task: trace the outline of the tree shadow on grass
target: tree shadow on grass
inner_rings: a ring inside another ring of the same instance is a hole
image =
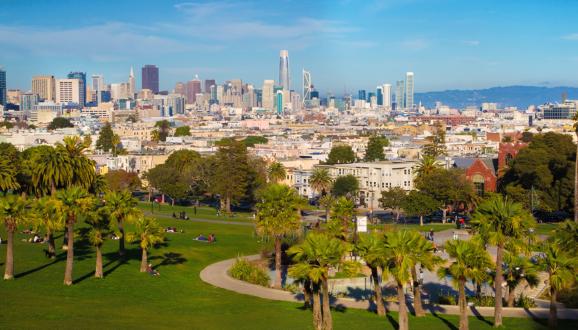
[[[479,311],[474,307],[476,306],[471,306],[470,309],[471,310],[473,315],[479,320],[491,326],[493,326],[493,322],[492,322],[488,320],[483,316],[479,313]]]
[[[398,329],[399,328],[399,324],[395,318],[389,313],[387,313],[386,316],[388,320],[394,329]]]
[[[18,278],[23,277],[37,272],[50,266],[65,260],[66,258],[66,252],[63,252],[59,254],[53,259],[51,259],[52,261],[48,263],[42,265],[26,271],[17,274],[13,277]]]
[[[451,322],[445,318],[441,316],[437,313],[433,311],[431,311],[432,316],[439,319],[440,320],[450,329],[453,330],[458,330],[458,327]]]
[[[154,256],[148,259],[151,260],[155,260],[162,259],[160,260],[162,261],[151,268],[156,269],[162,266],[165,266],[182,264],[187,261],[187,259],[183,257],[181,253],[178,253],[169,252],[165,253],[161,256]]]

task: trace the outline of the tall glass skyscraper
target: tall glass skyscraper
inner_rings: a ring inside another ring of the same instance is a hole
[[[414,105],[414,73],[412,72],[407,72],[406,74],[405,87],[405,108],[408,109],[413,109]]]
[[[67,76],[68,79],[77,79],[81,82],[81,86],[79,88],[79,104],[83,107],[86,103],[86,73],[84,72],[70,72]]]
[[[6,71],[1,68],[0,69],[0,104],[2,105],[6,105],[7,101],[7,92],[6,75]]]
[[[383,93],[382,86],[378,86],[376,89],[376,99],[377,105],[382,106],[383,104]]]
[[[405,88],[403,80],[396,82],[396,89],[395,96],[396,106],[396,110],[400,110],[405,108],[404,99],[404,92]]]
[[[358,99],[361,100],[366,100],[366,91],[364,90],[359,90],[358,93]]]
[[[142,89],[147,89],[151,90],[155,94],[159,94],[159,68],[154,65],[145,65],[141,71],[141,79],[142,77],[141,85]]]
[[[284,90],[290,90],[289,64],[288,54],[288,50],[281,50],[280,53],[279,75],[279,84],[283,89]]]

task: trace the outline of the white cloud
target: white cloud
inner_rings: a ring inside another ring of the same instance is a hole
[[[470,46],[476,47],[480,45],[480,41],[478,40],[467,40],[463,41],[464,44]]]
[[[571,33],[573,34],[570,34],[560,37],[565,40],[578,41],[578,33]]]
[[[427,48],[431,45],[429,41],[422,38],[418,38],[414,39],[410,39],[406,40],[401,43],[401,47],[410,50],[415,50],[413,51],[422,50]]]

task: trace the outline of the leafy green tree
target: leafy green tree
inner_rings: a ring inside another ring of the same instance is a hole
[[[256,205],[256,231],[261,236],[273,238],[275,245],[275,267],[276,271],[275,288],[282,288],[281,272],[282,240],[289,236],[297,236],[301,228],[301,223],[300,210],[304,203],[303,199],[297,194],[295,190],[286,185],[278,184],[271,184],[264,189],[261,194],[261,202]]]
[[[16,231],[18,226],[26,222],[29,216],[28,203],[23,197],[14,195],[8,195],[0,198],[0,218],[4,224],[7,235],[7,241],[5,267],[4,280],[12,280],[14,277],[14,255],[13,251],[14,241],[14,234]]]
[[[170,124],[168,120],[160,120],[162,121],[157,121],[155,124],[156,129],[157,127],[159,141],[163,141],[164,142],[168,136],[170,132]]]
[[[15,190],[21,187],[20,186],[17,180],[17,171],[13,163],[11,163],[9,159],[4,158],[0,158],[0,191],[5,192],[9,190]]]
[[[247,136],[246,138],[242,140],[246,147],[253,147],[257,144],[266,144],[268,143],[268,139],[266,137],[260,136]]]
[[[379,270],[383,268],[385,264],[384,255],[384,241],[383,236],[376,233],[360,236],[360,240],[356,245],[356,250],[361,258],[365,261],[366,265],[371,269],[371,278],[373,283],[374,299],[376,305],[377,315],[384,316],[386,312],[382,294],[382,289],[380,281]]]
[[[133,198],[130,192],[126,190],[118,192],[112,191],[107,193],[104,197],[105,206],[103,207],[107,210],[108,214],[112,220],[117,222],[119,237],[119,255],[123,256],[125,253],[125,231],[124,226],[126,222],[130,222],[141,215],[142,212],[137,208],[137,200]]]
[[[278,162],[274,162],[269,166],[268,171],[268,177],[270,182],[274,183],[278,183],[284,180],[286,176],[286,170],[283,164],[282,164]]]
[[[325,209],[325,221],[327,222],[329,219],[329,213],[335,201],[335,199],[332,195],[328,194],[326,194],[319,199],[319,205]]]
[[[95,162],[87,157],[86,157],[85,153],[88,146],[79,136],[68,136],[63,139],[63,143],[57,143],[57,149],[63,152],[70,162],[71,167],[71,184],[83,187],[83,188],[88,189],[92,186],[96,178]]]
[[[429,143],[424,146],[421,153],[425,156],[433,157],[435,160],[439,157],[447,154],[447,148],[445,144],[445,137],[446,133],[445,126],[440,120],[436,124],[435,134],[428,138]]]
[[[309,185],[314,191],[318,192],[322,195],[329,191],[332,185],[333,181],[332,177],[327,169],[323,168],[315,167],[309,179]]]
[[[155,129],[156,130],[151,131],[151,141],[156,142],[158,142],[157,143],[161,141],[161,138],[159,130]]]
[[[148,264],[148,251],[156,245],[164,241],[164,231],[163,229],[154,218],[139,216],[134,223],[135,227],[135,232],[128,233],[128,242],[138,242],[142,252],[141,259],[140,272],[146,272]]]
[[[553,238],[558,241],[558,243],[563,250],[568,252],[575,256],[578,256],[578,223],[568,220],[566,222],[560,223],[554,232]]]
[[[172,206],[175,204],[175,200],[182,199],[187,197],[190,189],[187,179],[182,172],[178,172],[176,169],[171,167],[166,164],[161,164],[149,170],[146,174],[146,177],[150,185],[152,186],[162,193],[170,197]]]
[[[177,127],[175,131],[174,136],[178,137],[187,136],[191,136],[190,127],[188,126],[179,126],[181,127]]]
[[[33,207],[36,223],[45,229],[46,233],[48,248],[48,254],[50,258],[55,258],[56,253],[54,237],[54,233],[65,228],[65,224],[66,220],[63,211],[63,207],[62,202],[54,197],[45,196],[39,199],[33,204],[34,208]]]
[[[349,241],[350,232],[353,225],[353,218],[355,214],[355,206],[352,200],[351,200],[343,196],[336,199],[333,204],[331,210],[331,222],[329,226],[329,230],[334,236],[339,238],[345,241]]]
[[[430,214],[434,211],[439,208],[440,202],[434,199],[428,195],[422,192],[413,190],[415,191],[410,191],[408,195],[404,198],[401,206],[405,214],[412,216],[419,216],[420,220],[420,226],[423,226],[423,217]]]
[[[504,255],[504,279],[508,288],[508,294],[507,303],[508,307],[514,307],[515,295],[515,291],[518,286],[523,283],[527,283],[529,286],[534,287],[538,285],[539,279],[536,267],[534,265],[527,257],[507,252]]]
[[[230,214],[231,204],[237,202],[246,195],[250,170],[249,163],[249,159],[246,147],[243,143],[234,140],[230,140],[220,145],[214,159],[213,170],[211,174],[209,188],[212,193],[220,195],[221,201],[221,208]]]
[[[455,240],[449,240],[445,246],[445,250],[453,261],[446,267],[438,269],[438,274],[441,279],[451,276],[454,286],[457,286],[459,295],[458,302],[460,314],[459,330],[465,330],[469,329],[469,325],[467,311],[467,305],[465,289],[466,282],[471,279],[477,279],[487,277],[487,270],[493,266],[490,255],[483,247],[473,241]]]
[[[96,143],[96,148],[105,152],[107,152],[111,151],[115,147],[113,139],[115,134],[114,133],[111,124],[107,121],[104,126],[100,129],[99,136]]]
[[[402,208],[404,201],[407,196],[407,192],[403,188],[399,187],[392,187],[387,190],[381,192],[381,197],[379,200],[380,205],[385,209],[389,208],[395,211],[396,215],[396,222],[399,222],[400,211]]]
[[[420,160],[415,170],[416,178],[418,180],[421,178],[432,174],[433,172],[442,168],[442,166],[437,160],[437,159],[432,156],[426,155],[424,155]]]
[[[51,130],[63,128],[67,128],[74,127],[74,126],[70,121],[69,119],[61,117],[57,117],[52,120],[52,122],[47,126],[48,130]]]
[[[55,196],[58,188],[63,188],[71,185],[73,177],[73,166],[70,159],[62,148],[51,148],[49,149],[44,149],[39,152],[38,161],[33,168],[32,177],[33,184],[36,190],[45,193],[49,193],[53,196]]]
[[[106,173],[104,177],[107,183],[108,188],[112,191],[121,191],[125,190],[134,191],[141,189],[142,183],[140,179],[136,173],[132,172],[128,172],[124,170],[120,169],[121,170],[113,170]]]
[[[503,274],[503,257],[506,244],[508,244],[508,249],[514,251],[521,245],[525,244],[530,236],[529,228],[535,228],[536,224],[532,215],[519,204],[511,201],[499,194],[497,194],[480,204],[473,216],[471,223],[474,231],[486,237],[489,243],[497,246],[496,259],[496,271],[494,281],[494,286],[496,299],[495,304],[495,326],[502,326],[502,299],[503,301],[502,284],[504,279]]]
[[[356,194],[359,189],[359,182],[355,176],[351,175],[344,175],[346,176],[341,176],[336,179],[333,185],[332,190],[332,194],[337,197],[344,196],[349,196],[350,198],[356,195]]]
[[[17,178],[20,187],[18,191],[24,195],[32,195],[37,197],[42,196],[44,192],[38,189],[35,185],[33,179],[37,167],[40,162],[41,155],[49,152],[53,152],[53,148],[45,145],[25,149],[20,155],[19,168]]]
[[[385,160],[385,155],[383,149],[389,145],[389,141],[386,137],[374,135],[369,138],[368,144],[366,148],[366,152],[364,160],[370,162],[380,160],[380,161]]]
[[[325,163],[329,165],[338,164],[344,164],[353,163],[357,160],[355,154],[352,149],[350,145],[338,145],[332,147],[329,154],[326,162]]]
[[[102,247],[108,235],[112,232],[111,227],[111,219],[106,208],[101,208],[97,207],[97,209],[90,211],[85,222],[91,227],[88,233],[88,238],[91,245],[95,247],[96,251],[95,272],[95,278],[103,278],[103,270]]]

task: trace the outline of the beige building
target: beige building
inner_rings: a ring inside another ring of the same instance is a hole
[[[57,79],[56,82],[56,103],[74,103],[81,104],[80,94],[82,82],[78,79]]]
[[[46,101],[56,101],[56,86],[54,76],[50,76],[46,75],[47,76],[37,76],[33,77],[32,82],[32,93],[39,95],[40,98]]]

